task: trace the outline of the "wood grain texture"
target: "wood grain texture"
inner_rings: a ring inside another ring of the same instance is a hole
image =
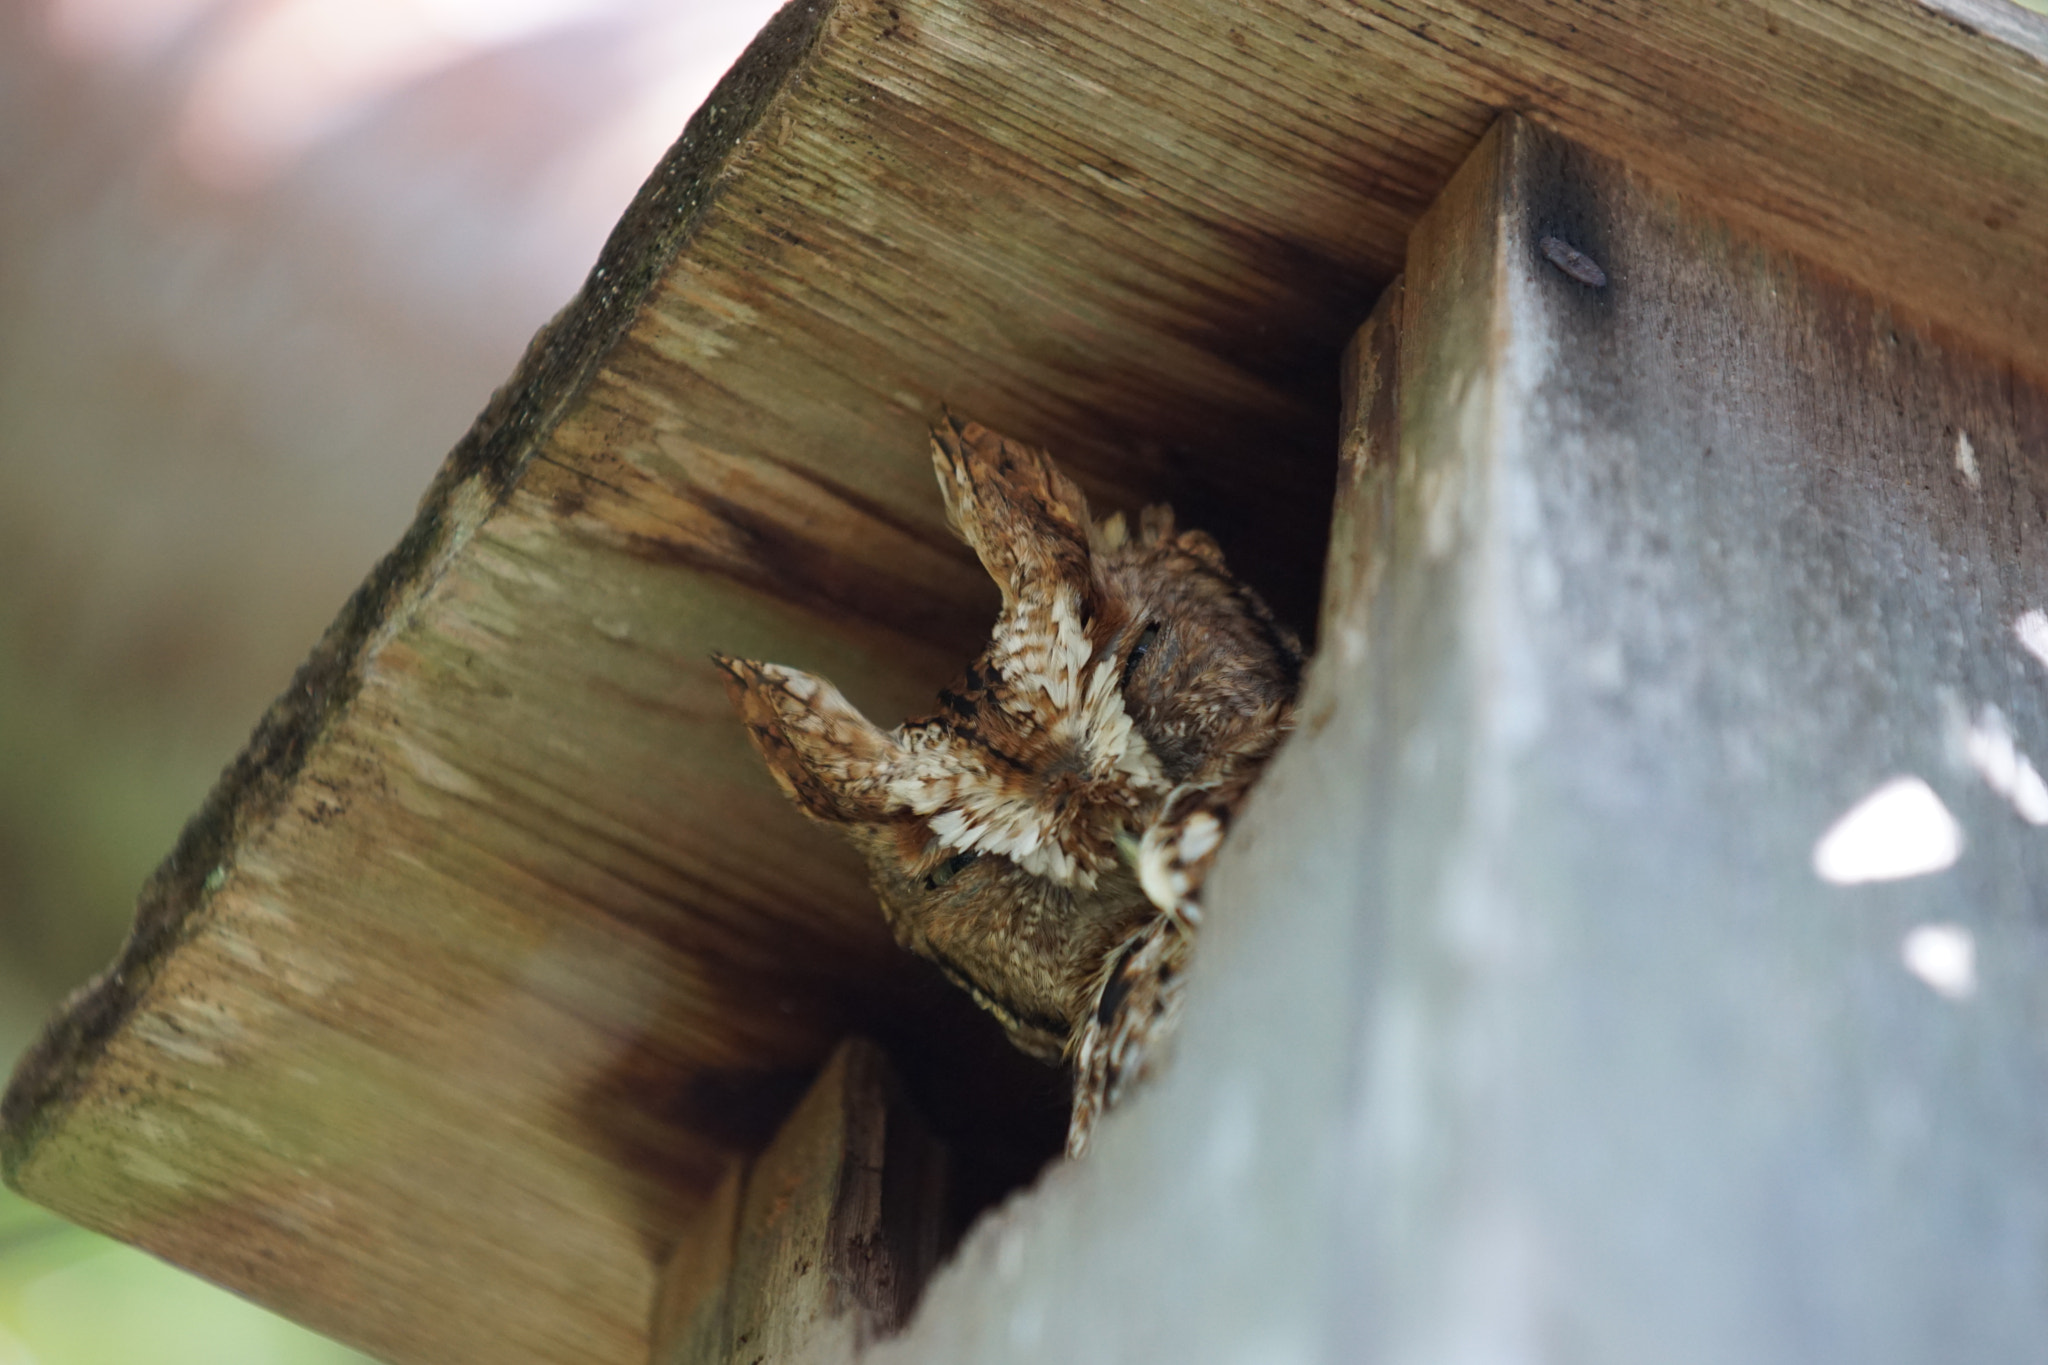
[[[665,1271],[652,1348],[652,1365],[749,1365],[763,1361],[844,1365],[905,1321],[950,1235],[946,1153],[908,1102],[881,1049],[859,1038],[842,1044],[762,1155],[732,1169]]]
[[[1343,400],[1335,514],[1330,535],[1318,635],[1335,659],[1356,667],[1368,642],[1371,605],[1387,568],[1393,535],[1394,485],[1399,443],[1399,338],[1406,297],[1404,281],[1399,277],[1386,290],[1345,351],[1342,362]]]
[[[2026,53],[2048,64],[2048,15],[2001,0],[1921,0],[1931,9],[1975,32],[1993,39],[2001,44]]]
[[[1329,500],[1337,353],[1403,259],[1411,229],[1502,106],[1573,133],[1774,245],[1802,251],[1963,349],[2046,374],[2048,67],[1908,0],[1714,5],[1038,3],[798,0],[718,90],[622,222],[578,300],[544,333],[428,492],[416,527],[356,596],[144,893],[132,943],[27,1058],[5,1102],[5,1173],[24,1193],[393,1360],[639,1361],[656,1267],[735,1158],[759,1147],[839,1036],[877,1035],[985,1193],[1027,1173],[1056,1130],[1057,1079],[1019,1066],[974,1015],[896,956],[850,857],[780,802],[731,723],[705,655],[716,647],[825,672],[877,717],[916,710],[987,629],[994,593],[944,528],[922,435],[940,403],[1052,448],[1104,505],[1168,498],[1298,625],[1312,618]]]
[[[1351,1248],[1385,1311],[1352,1320],[1358,1354],[1402,1358],[1482,1337],[1510,1356],[1562,1341],[1582,1360],[2002,1359],[2028,1355],[2048,1332],[2037,1284],[2048,1271],[2048,1109],[2034,1102],[2048,1084],[2048,934],[2036,888],[2048,877],[2048,839],[1964,759],[1961,731],[1995,705],[2027,750],[2048,743],[2048,680],[2013,628],[2048,598],[2048,395],[2022,378],[1904,325],[1896,313],[1679,206],[1609,161],[1511,124],[1417,229],[1401,352],[1402,482],[1413,488],[1414,574],[1382,595],[1383,617],[1411,622],[1404,677],[1380,702],[1406,755],[1383,875],[1386,949],[1367,977],[1379,1052],[1363,1075],[1358,1180],[1391,1216],[1351,1228]],[[1867,885],[1833,886],[1816,873],[1816,841],[1858,800],[1901,773],[1929,782],[1966,830],[1967,853],[1952,869]],[[1909,936],[1931,924],[1973,941],[1982,979],[1950,991],[1914,972]],[[1590,288],[1553,262],[1558,240],[1602,265],[1607,284]]]
[[[2048,1274],[2048,914],[2048,832],[1985,776],[1963,733],[1996,709],[2021,754],[2048,751],[2048,674],[2013,625],[2048,604],[2048,391],[1900,322],[1886,307],[1677,203],[1615,164],[1512,120],[1488,140],[1417,229],[1396,319],[1376,315],[1353,350],[1350,452],[1393,454],[1386,479],[1346,480],[1334,543],[1377,547],[1345,558],[1325,636],[1364,631],[1359,650],[1324,649],[1308,677],[1302,731],[1277,759],[1208,883],[1203,947],[1173,1068],[1101,1133],[1095,1153],[973,1236],[882,1362],[1560,1359],[1586,1363],[2029,1358],[2048,1331],[2039,1285]],[[1861,797],[1901,773],[1924,779],[1965,830],[1961,860],[1921,876],[1849,886],[1816,874],[1815,843]],[[1928,929],[1974,944],[1975,977],[1931,971],[1907,946]],[[1549,239],[1600,265],[1606,285],[1591,287],[1553,262]],[[1159,1275],[1117,1275],[1142,1247],[1175,1249]],[[1393,378],[1398,441],[1366,391]]]

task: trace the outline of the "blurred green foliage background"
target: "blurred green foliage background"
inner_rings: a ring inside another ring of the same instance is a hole
[[[117,953],[139,886],[350,591],[401,532],[435,468],[544,320],[569,299],[634,189],[770,11],[770,0],[0,0],[0,1072],[9,1071],[51,1010]],[[111,1243],[0,1190],[0,1365],[332,1365],[360,1357],[136,1251]]]

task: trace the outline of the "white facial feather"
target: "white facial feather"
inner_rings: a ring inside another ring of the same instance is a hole
[[[933,837],[946,848],[1007,856],[1026,871],[1066,885],[1090,888],[1115,861],[1113,847],[1088,847],[1071,839],[1080,810],[1110,801],[1123,805],[1132,816],[1168,787],[1162,766],[1133,725],[1123,703],[1115,657],[1092,660],[1094,649],[1080,623],[1077,594],[1062,587],[1047,605],[1025,601],[998,626],[996,663],[1009,686],[1009,712],[1040,733],[1045,749],[1068,758],[1062,767],[1091,784],[1114,784],[1116,791],[1098,791],[1062,813],[1007,773],[993,772],[977,747],[935,726],[899,733],[903,754],[888,785],[891,798],[928,819]],[[1025,623],[1034,615],[1051,628],[1033,631]]]

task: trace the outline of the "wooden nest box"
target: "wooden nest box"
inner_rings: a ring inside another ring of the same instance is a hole
[[[2042,21],[2000,0],[1779,0],[1775,3],[795,0],[730,73],[627,213],[579,296],[540,336],[144,891],[132,940],[24,1060],[5,1102],[5,1176],[23,1194],[393,1362],[1440,1360],[1886,1361],[2038,1358],[2048,1337],[2048,787],[2048,44]],[[890,939],[852,857],[775,793],[720,691],[711,649],[815,668],[877,717],[917,713],[986,635],[995,594],[944,526],[924,434],[942,405],[1054,451],[1102,507],[1168,500],[1318,645],[1299,729],[1255,796],[1213,879],[1186,1026],[1170,1064],[1077,1162],[1055,1164],[1062,1086]],[[1034,1177],[930,1278],[969,1218]]]

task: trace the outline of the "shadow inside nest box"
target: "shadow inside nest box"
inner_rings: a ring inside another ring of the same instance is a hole
[[[1030,1182],[1062,1152],[1072,1090],[1066,1072],[1032,1060],[1012,1046],[994,1019],[907,951],[885,960],[836,950],[822,939],[809,949],[783,940],[776,951],[789,970],[775,979],[743,984],[719,974],[727,1005],[784,1043],[770,1049],[781,1061],[708,1070],[679,1062],[662,1041],[689,1032],[686,1021],[658,1019],[586,1089],[579,1109],[591,1138],[644,1180],[637,1183],[650,1203],[636,1217],[651,1256],[666,1257],[694,1202],[708,1198],[730,1160],[763,1152],[807,1090],[837,1039],[859,1035],[879,1043],[904,1082],[910,1100],[949,1150],[949,1241],[961,1235],[980,1213]],[[1234,572],[1313,648],[1337,469],[1342,344],[1346,337],[1312,339],[1277,385],[1278,401],[1266,412],[1146,411],[1141,403],[1122,414],[1070,414],[1046,430],[1022,414],[979,411],[963,396],[959,413],[1045,448],[1088,489],[1096,516],[1164,501],[1174,508],[1177,524],[1214,535]],[[996,604],[991,593],[989,618],[959,650],[961,668],[985,642]],[[773,1017],[776,999],[801,1001],[802,1020]],[[1092,440],[1061,441],[1061,433],[1091,432]],[[689,1135],[688,1159],[677,1155],[679,1134]],[[885,726],[902,717],[875,712]]]
[[[1178,527],[1205,531],[1217,540],[1234,575],[1257,591],[1279,619],[1297,632],[1311,650],[1319,612],[1338,464],[1342,356],[1353,329],[1363,322],[1378,294],[1369,292],[1340,334],[1314,336],[1296,346],[1285,368],[1263,377],[1273,383],[1269,402],[1256,410],[1178,401],[1171,393],[1134,398],[1127,411],[1086,411],[1059,424],[1069,437],[1086,431],[1087,439],[1065,439],[1024,417],[960,406],[958,412],[1015,438],[1043,446],[1088,491],[1091,513],[1098,517],[1120,510],[1133,515],[1149,503],[1169,504]]]
[[[1183,456],[1182,469],[1158,499],[1172,504],[1179,526],[1204,530],[1216,538],[1233,573],[1256,590],[1279,619],[1298,633],[1305,652],[1313,652],[1335,484],[1337,436],[1335,382],[1329,399],[1327,430],[1274,433],[1235,456]]]
[[[681,1063],[664,1042],[688,1031],[687,1024],[657,1014],[634,1042],[586,1087],[576,1108],[588,1140],[641,1179],[635,1219],[650,1258],[665,1259],[695,1204],[709,1196],[732,1158],[756,1156],[767,1147],[808,1089],[838,1038],[860,1036],[876,1041],[894,1065],[914,1106],[949,1150],[949,1246],[981,1212],[1032,1180],[1063,1148],[1071,1092],[1065,1072],[1030,1059],[1011,1045],[993,1018],[907,952],[900,961],[858,977],[758,982],[757,1002],[772,1010],[777,1000],[802,1000],[800,1029],[818,1042],[814,1059],[710,1069]]]

